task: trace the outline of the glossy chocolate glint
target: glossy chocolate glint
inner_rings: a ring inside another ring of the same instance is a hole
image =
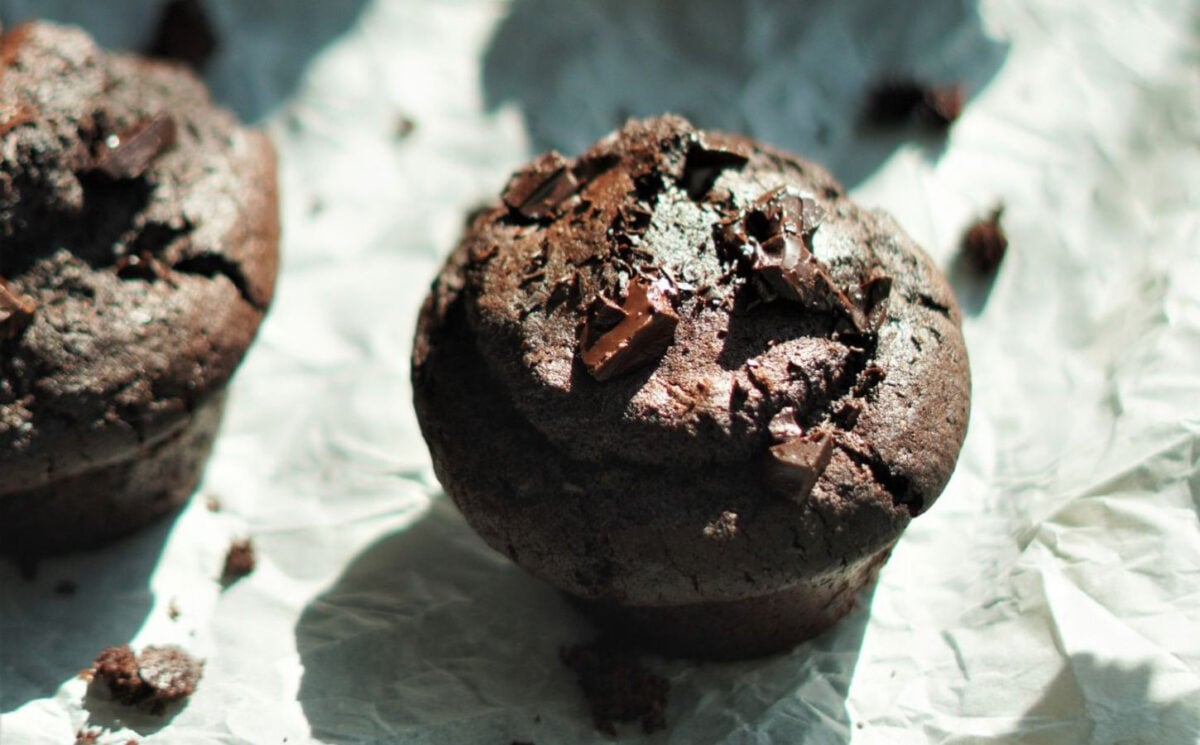
[[[175,144],[177,136],[176,123],[172,115],[160,113],[120,134],[110,136],[104,143],[96,157],[94,169],[116,179],[129,179],[141,176],[161,153]]]
[[[671,305],[669,283],[663,280],[653,282],[640,278],[630,283],[626,297],[619,307],[607,299],[597,306],[592,317],[585,324],[580,357],[591,374],[600,382],[657,360],[672,343],[675,328],[679,320]]]

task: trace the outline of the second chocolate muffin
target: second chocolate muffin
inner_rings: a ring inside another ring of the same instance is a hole
[[[225,388],[259,327],[274,292],[279,231],[274,151],[264,134],[243,129],[229,113],[214,106],[199,79],[181,67],[102,51],[81,29],[31,22],[0,35],[0,553],[46,553],[97,545],[178,508],[195,489],[219,424]]]
[[[412,363],[416,408],[441,483],[483,539],[529,571],[566,591],[604,623],[664,651],[706,657],[744,657],[782,650],[821,631],[846,613],[912,518],[929,508],[948,482],[966,432],[970,377],[954,295],[926,255],[883,213],[854,206],[825,169],[742,137],[699,131],[671,116],[630,123],[574,160],[549,152],[513,176],[496,207],[476,218],[434,285],[420,318]]]

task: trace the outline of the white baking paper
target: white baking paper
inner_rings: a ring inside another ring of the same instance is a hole
[[[408,353],[419,300],[471,207],[497,193],[511,169],[546,146],[574,153],[627,116],[679,110],[702,124],[747,132],[826,162],[865,203],[889,209],[950,274],[962,299],[975,388],[970,431],[955,477],[936,507],[912,524],[872,590],[836,629],[784,656],[732,665],[650,661],[672,681],[667,730],[648,736],[626,726],[619,739],[652,743],[1192,743],[1200,740],[1200,6],[1187,1],[1066,3],[1053,0],[818,1],[498,0],[209,0],[223,45],[208,74],[217,98],[270,130],[280,150],[286,259],[274,309],[234,386],[225,426],[199,497],[177,518],[105,550],[43,562],[34,581],[0,566],[0,741],[5,745],[62,745],[90,726],[104,743],[565,743],[604,742],[558,649],[592,634],[557,595],[482,545],[438,491],[409,403]],[[179,643],[207,661],[201,687],[187,705],[158,718],[113,706],[75,677],[105,645]],[[946,139],[870,136],[854,125],[867,85],[901,73],[965,82],[971,97]],[[142,47],[155,22],[152,0],[0,0],[6,25],[35,14],[83,23],[108,45]],[[964,226],[1002,201],[1011,250],[992,285],[969,281],[953,258]],[[231,538],[251,535],[260,557],[256,572],[222,592],[216,579]],[[78,584],[73,596],[54,591],[64,579]]]

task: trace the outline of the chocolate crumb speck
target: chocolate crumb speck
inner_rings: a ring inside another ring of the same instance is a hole
[[[75,745],[95,745],[103,731],[95,727],[90,729],[79,729],[76,733]]]
[[[171,598],[167,607],[167,615],[170,620],[175,621],[181,616],[181,612],[176,602],[175,598]]]
[[[578,681],[591,707],[594,723],[598,730],[609,735],[616,735],[616,723],[640,722],[644,732],[649,733],[666,728],[665,714],[670,686],[669,681],[645,668],[635,654],[619,646],[616,642],[602,638],[590,643],[564,648],[561,653],[562,661],[576,673]]]
[[[122,704],[144,708],[155,714],[161,714],[167,704],[183,700],[192,694],[202,674],[203,664],[175,645],[147,647],[137,656],[127,644],[103,650],[93,664],[93,681],[105,684],[114,699]]]
[[[254,572],[256,562],[254,546],[250,539],[240,539],[232,542],[226,556],[220,580],[223,587],[228,587],[240,579]]]
[[[216,495],[208,495],[205,500],[205,505],[207,510],[214,513],[219,512],[224,508],[221,501]]]
[[[33,319],[38,304],[33,298],[19,293],[12,289],[6,280],[0,277],[0,340],[17,338]]]
[[[728,511],[723,511],[719,517],[707,524],[703,530],[703,535],[706,539],[721,543],[733,540],[738,532],[738,516],[736,512]]]
[[[1003,206],[998,206],[988,216],[973,223],[964,234],[961,246],[962,255],[971,268],[981,276],[989,276],[995,273],[1005,256],[1008,244],[1007,236],[1000,223],[1004,210]]]
[[[393,137],[397,140],[403,140],[408,138],[416,129],[416,121],[407,115],[400,114],[395,117],[392,130]]]
[[[219,49],[219,39],[200,0],[171,0],[164,5],[160,16],[155,36],[147,51],[150,56],[181,62],[202,74],[213,54]]]

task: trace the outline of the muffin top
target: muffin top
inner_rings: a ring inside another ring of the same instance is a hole
[[[669,116],[630,123],[574,160],[550,152],[511,178],[499,206],[475,219],[460,249],[462,267],[434,290],[442,301],[461,292],[478,352],[525,420],[570,458],[686,468],[766,458],[768,480],[788,480],[786,463],[808,450],[822,461],[832,445],[850,454],[911,514],[922,512],[943,489],[965,433],[969,400],[967,364],[954,294],[923,252],[884,213],[858,208],[824,169],[744,138],[696,130],[681,118]]]
[[[413,352],[414,402],[440,481],[484,539],[539,577],[581,597],[647,605],[683,604],[757,597],[800,582],[835,581],[839,572],[854,571],[892,545],[911,518],[931,506],[950,477],[967,428],[970,376],[954,294],[930,260],[886,214],[857,207],[823,168],[742,137],[698,130],[677,116],[630,122],[573,160],[551,151],[512,176],[498,205],[476,216],[435,282],[421,315]]]
[[[249,345],[272,296],[277,262],[278,222],[273,150],[264,136],[243,130],[230,114],[213,106],[203,85],[184,67],[102,52],[83,31],[44,23],[29,23],[0,35],[0,472],[5,473],[0,492],[27,488],[125,457],[175,431],[193,409],[222,389]]]

